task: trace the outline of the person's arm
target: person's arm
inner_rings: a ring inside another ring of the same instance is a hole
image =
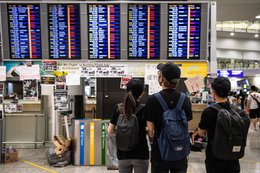
[[[206,136],[207,135],[207,131],[205,130],[201,130],[203,129],[198,128],[198,134],[201,136]]]
[[[108,134],[111,135],[115,134],[115,125],[111,123],[109,123],[108,130]]]
[[[204,112],[202,112],[200,121],[198,125],[198,134],[201,136],[207,136],[207,130],[209,126],[209,124],[211,112],[208,111],[211,109],[207,108],[204,110],[202,111]]]
[[[147,121],[147,134],[151,140],[154,136],[154,123],[150,121]]]

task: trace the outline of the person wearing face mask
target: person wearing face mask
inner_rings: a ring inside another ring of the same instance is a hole
[[[163,128],[165,127],[163,122],[164,120],[163,116],[164,112],[164,108],[161,106],[160,102],[154,94],[149,97],[146,104],[144,111],[144,116],[147,122],[148,134],[151,141],[153,141],[151,155],[151,173],[169,173],[167,172],[175,173],[186,173],[187,169],[188,161],[186,155],[180,159],[172,161],[164,160],[160,150],[158,142],[158,138],[162,132]],[[189,98],[185,95],[176,89],[181,75],[181,71],[179,67],[175,63],[169,62],[165,64],[161,63],[157,65],[158,73],[158,81],[162,89],[160,92],[155,94],[160,94],[162,98],[165,102],[170,110],[175,109],[179,100],[182,94],[183,102],[181,108],[185,113],[187,121],[192,120],[192,115],[191,102]],[[174,150],[174,147],[169,149]]]
[[[222,77],[217,77],[211,84],[212,95],[216,103],[203,110],[199,124],[198,134],[202,136],[207,136],[208,140],[207,146],[205,154],[206,154],[205,165],[206,163],[206,173],[239,173],[240,171],[239,157],[244,157],[239,153],[243,153],[245,145],[240,145],[240,142],[246,143],[246,137],[250,122],[244,111],[231,104],[228,100],[228,95],[231,89],[231,84],[228,78]],[[239,139],[239,143],[235,142],[233,147],[228,146],[227,143],[232,145],[238,135]],[[224,151],[229,151],[227,152],[218,152],[220,147]],[[243,133],[239,133],[242,131]],[[229,123],[222,123],[227,122]]]

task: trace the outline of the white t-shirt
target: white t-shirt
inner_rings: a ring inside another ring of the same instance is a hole
[[[250,109],[257,109],[258,107],[257,103],[252,97],[252,96],[258,100],[260,103],[260,93],[254,92],[253,92],[248,96],[248,100],[250,101]]]

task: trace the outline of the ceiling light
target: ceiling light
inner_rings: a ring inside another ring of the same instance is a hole
[[[258,15],[254,17],[257,19],[260,19],[260,15]]]
[[[233,32],[231,32],[230,35],[233,36],[236,34]]]
[[[254,37],[258,38],[260,36],[257,34],[255,34]]]
[[[255,61],[255,65],[259,64],[257,63],[259,62]]]

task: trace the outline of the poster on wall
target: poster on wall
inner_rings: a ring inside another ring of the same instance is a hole
[[[55,88],[57,90],[66,90],[66,76],[58,76],[56,77]]]
[[[40,80],[40,69],[39,65],[33,65],[31,66],[21,66],[20,73],[20,80],[31,80],[36,79]]]
[[[157,64],[145,64],[145,84],[148,84],[149,88],[149,95],[151,95],[160,91],[161,90],[161,86],[159,84],[158,80],[158,76],[157,72],[158,72],[157,68]]]
[[[4,109],[4,110],[6,113],[19,112],[23,112],[23,104],[17,104],[11,103],[9,104],[5,104]]]
[[[120,88],[122,89],[126,89],[127,87],[128,82],[132,79],[132,76],[130,75],[123,75],[121,78],[120,84]]]
[[[55,85],[55,80],[56,80],[55,76],[51,75],[45,75],[41,76],[41,85]]]
[[[38,85],[37,80],[24,80],[23,83],[23,99],[26,100],[37,100],[38,98]]]
[[[6,81],[6,67],[4,66],[0,66],[0,81]]]
[[[54,91],[54,110],[59,111],[67,111],[69,110],[69,106],[68,99],[67,91]]]
[[[57,61],[51,60],[44,60],[43,63],[43,69],[46,71],[53,71],[57,70]]]

